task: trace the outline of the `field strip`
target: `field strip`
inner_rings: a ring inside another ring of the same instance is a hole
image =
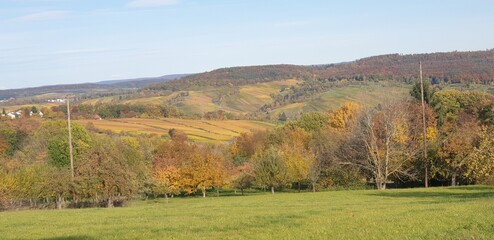
[[[222,129],[232,132],[236,134],[240,134],[241,133],[234,130],[230,129],[229,129],[225,127],[223,127],[210,123],[211,122],[202,121],[202,123],[216,127]]]
[[[193,136],[210,140],[225,140],[229,139],[234,136],[217,133],[200,128],[196,128],[185,124],[169,121],[163,120],[155,120],[152,122],[156,121],[156,124],[159,124],[161,122],[165,122],[170,123],[176,125],[180,125],[186,128],[175,128],[181,130],[182,130],[188,134],[186,135]],[[116,122],[120,122],[128,124],[134,124],[153,128],[162,130],[166,131],[162,134],[167,134],[168,130],[176,127],[171,126],[169,126],[163,127],[158,125],[153,125],[149,123],[135,122],[130,122],[123,120],[116,120]],[[219,137],[207,136],[207,134],[217,135],[221,136]],[[191,130],[195,130],[196,131],[191,131]]]
[[[203,128],[191,126],[184,123],[179,122],[175,122],[165,119],[161,120],[160,121],[172,123],[184,126],[190,128],[199,130],[212,134],[220,135],[221,136],[225,136],[232,137],[235,135],[225,134],[219,133],[208,130]]]
[[[91,122],[97,128],[101,130],[108,130],[116,132],[126,132],[138,134],[150,134],[167,135],[170,128],[183,131],[188,135],[191,140],[204,142],[213,141],[229,141],[243,132],[247,132],[258,129],[259,130],[272,128],[276,126],[268,122],[244,120],[220,120],[216,121],[212,120],[202,120],[180,119],[171,118],[167,119],[150,119],[129,118],[125,119],[90,120],[77,120],[78,123],[85,124]]]

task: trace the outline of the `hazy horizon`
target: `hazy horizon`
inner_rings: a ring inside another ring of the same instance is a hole
[[[494,33],[489,30],[494,19],[494,2],[480,0],[472,1],[425,1],[405,2],[381,1],[377,2],[349,1],[342,3],[332,3],[325,1],[302,2],[298,1],[234,1],[148,0],[116,0],[100,2],[69,0],[7,0],[0,3],[0,89],[7,89],[137,78],[186,73],[198,73],[225,67],[276,64],[297,64],[301,65],[324,64],[352,61],[364,57],[394,53],[406,54],[457,51],[474,51],[494,48]]]

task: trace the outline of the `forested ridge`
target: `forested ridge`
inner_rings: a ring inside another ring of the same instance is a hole
[[[403,82],[411,82],[418,77],[418,63],[422,60],[425,77],[433,79],[433,84],[442,83],[478,83],[485,84],[494,82],[494,50],[485,50],[487,51],[454,52],[419,54],[404,55],[400,54],[393,54],[370,57],[347,63],[308,66],[296,65],[274,65],[239,67],[225,68],[189,76],[182,79],[153,85],[145,88],[145,90],[167,90],[172,91],[196,89],[207,86],[222,86],[226,85],[237,86],[283,79],[318,80],[330,80],[334,81],[343,79],[352,80],[391,80]]]

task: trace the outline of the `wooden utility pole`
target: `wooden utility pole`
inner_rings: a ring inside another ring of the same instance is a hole
[[[425,174],[424,180],[425,186],[425,188],[428,188],[428,162],[427,157],[428,159],[427,152],[427,134],[426,127],[427,129],[426,122],[425,108],[424,93],[424,83],[422,75],[422,64],[420,60],[419,64],[420,72],[421,93],[422,112],[423,122],[423,148],[424,154]]]
[[[68,135],[69,147],[70,164],[71,178],[73,181],[74,177],[74,170],[73,155],[72,136],[71,124],[70,109],[70,105],[68,96],[66,100],[67,102],[67,115],[68,125],[68,129],[69,137]]]

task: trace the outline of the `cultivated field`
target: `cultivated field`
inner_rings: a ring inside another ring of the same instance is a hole
[[[142,133],[151,134],[167,135],[169,129],[175,129],[184,131],[188,135],[191,140],[198,141],[226,141],[231,140],[235,137],[240,135],[240,133],[255,130],[272,129],[275,125],[266,122],[245,120],[193,120],[169,118],[165,119],[143,119],[133,118],[131,119],[97,120],[78,120],[77,122],[84,125],[89,122],[93,123],[96,128],[103,130],[110,130],[116,132]]]
[[[2,239],[494,239],[494,187],[478,186],[466,187],[418,189],[386,190],[337,191],[314,193],[297,193],[261,194],[241,197],[173,198],[168,204],[163,200],[133,201],[127,207],[111,209],[82,209],[21,211],[0,213],[0,235]]]

